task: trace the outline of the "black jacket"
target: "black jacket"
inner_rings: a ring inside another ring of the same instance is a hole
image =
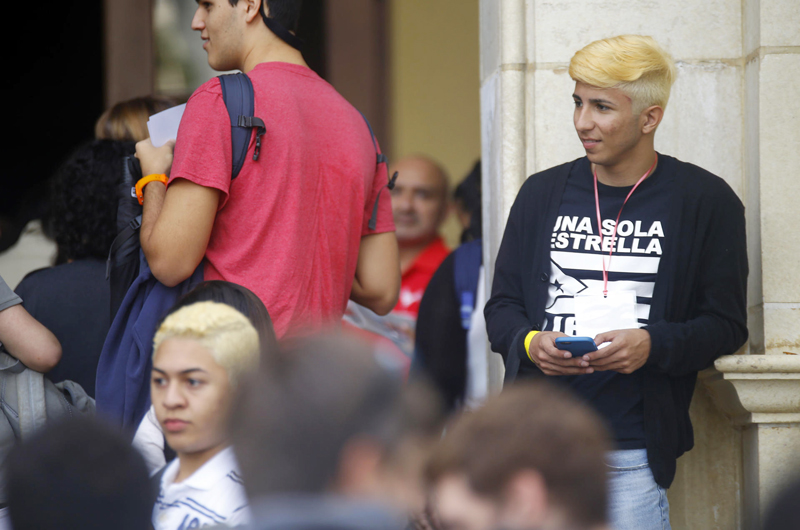
[[[746,285],[748,270],[744,210],[741,201],[723,180],[696,166],[659,154],[663,175],[674,191],[670,196],[669,226],[675,227],[667,241],[660,261],[647,329],[651,336],[651,353],[643,369],[643,398],[645,439],[650,465],[657,483],[666,489],[674,478],[677,458],[693,446],[693,433],[688,412],[698,371],[709,367],[718,356],[735,353],[747,339]],[[533,175],[523,185],[511,209],[496,261],[491,297],[485,307],[488,334],[493,350],[503,355],[506,362],[506,382],[516,378],[521,362],[526,372],[543,374],[526,358],[523,339],[531,329],[538,329],[543,321],[550,271],[550,238],[573,161]]]

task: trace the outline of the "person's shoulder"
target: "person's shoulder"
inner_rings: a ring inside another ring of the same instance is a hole
[[[574,165],[579,163],[586,158],[583,157],[561,164],[549,168],[535,173],[528,177],[524,185],[531,186],[535,186],[552,183],[569,172]]]
[[[676,186],[690,196],[694,196],[704,202],[710,201],[722,203],[728,203],[742,207],[741,200],[730,185],[721,177],[703,168],[692,163],[683,161],[667,155],[659,155],[674,166],[673,174],[676,181]]]
[[[48,267],[41,268],[30,272],[23,278],[18,287],[26,287],[44,282],[59,282],[75,280],[82,278],[96,278],[105,281],[106,263],[102,260],[95,258],[86,258]]]
[[[586,158],[584,157],[575,160],[551,167],[533,174],[528,177],[523,184],[518,195],[524,197],[542,197],[544,192],[554,185],[558,180],[567,176],[574,165],[582,162]]]
[[[223,98],[221,83],[218,77],[215,76],[210,79],[198,87],[189,98],[186,105],[197,104],[205,100]]]
[[[16,288],[15,291],[23,290],[37,283],[43,279],[51,277],[56,266],[52,266],[48,267],[45,267],[33,270],[27,273],[20,282]]]

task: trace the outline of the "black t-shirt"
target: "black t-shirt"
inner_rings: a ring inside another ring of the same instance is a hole
[[[23,300],[23,305],[30,314],[55,334],[62,346],[62,358],[58,365],[45,375],[55,383],[65,380],[71,380],[81,385],[90,396],[94,397],[97,366],[102,347],[110,326],[110,296],[109,283],[105,278],[106,263],[100,260],[86,259],[35,271],[27,275],[15,290]]]
[[[603,248],[598,230],[593,177],[588,159],[582,158],[573,168],[569,176],[551,238],[551,268],[547,303],[542,330],[576,335],[573,296],[588,290],[599,291],[603,287],[602,256],[605,256],[608,273],[609,290],[635,290],[637,297],[636,315],[640,327],[648,323],[650,304],[665,240],[669,236],[667,195],[670,191],[662,174],[662,164],[640,184],[625,205],[621,215],[612,257],[608,257],[615,222],[625,199],[632,187],[611,187],[598,182],[598,194],[603,227]],[[556,378],[571,387],[606,419],[610,426],[620,449],[645,448],[642,402],[642,373],[622,374],[611,370],[578,376],[561,376]]]

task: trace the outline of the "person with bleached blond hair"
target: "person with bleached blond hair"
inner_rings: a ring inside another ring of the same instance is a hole
[[[238,467],[230,444],[227,423],[235,389],[244,376],[257,370],[259,365],[259,335],[248,318],[228,305],[207,301],[181,307],[165,318],[155,335],[151,388],[151,398],[156,416],[169,445],[178,456],[162,470],[159,480],[160,490],[153,510],[152,523],[155,530],[173,530],[213,525],[234,526],[248,522],[249,510]]]
[[[506,359],[506,380],[542,376],[568,386],[598,411],[612,430],[616,447],[607,454],[611,520],[616,530],[670,528],[666,490],[674,479],[677,458],[693,446],[692,428],[688,412],[698,371],[710,366],[718,356],[734,353],[747,339],[746,285],[748,271],[743,204],[724,180],[696,166],[654,151],[654,135],[662,120],[677,71],[672,58],[650,36],[624,35],[593,42],[574,54],[568,71],[574,81],[574,126],[587,156],[531,176],[523,185],[511,209],[496,263],[491,297],[484,309],[491,346]],[[584,351],[574,347],[582,340],[589,345]],[[556,344],[559,336],[573,345]]]

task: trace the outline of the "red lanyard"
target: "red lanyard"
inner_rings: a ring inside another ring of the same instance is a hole
[[[610,269],[611,260],[616,239],[617,228],[619,224],[620,217],[624,207],[630,197],[640,184],[648,177],[655,167],[657,163],[657,152],[653,164],[637,182],[630,191],[623,202],[617,217],[613,232],[609,253],[609,258],[608,267],[606,265],[605,257],[601,255],[603,267],[603,282],[604,280],[603,294],[607,297],[608,293],[608,268]],[[598,227],[600,238],[600,247],[602,253],[603,243],[602,220],[600,210],[599,200],[597,170],[593,171],[594,179],[594,189],[596,204],[596,208]]]

